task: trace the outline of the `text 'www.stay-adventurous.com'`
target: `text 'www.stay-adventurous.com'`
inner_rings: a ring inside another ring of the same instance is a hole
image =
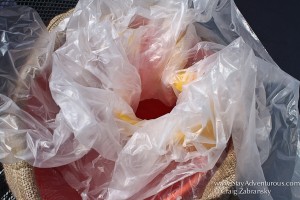
[[[236,181],[232,182],[226,181],[217,182],[215,183],[215,187],[219,189],[223,194],[244,195],[254,194],[267,195],[271,195],[271,189],[269,188],[276,187],[300,187],[300,182],[269,182],[265,181],[261,182],[257,182],[252,180],[253,181],[246,181],[242,182]]]

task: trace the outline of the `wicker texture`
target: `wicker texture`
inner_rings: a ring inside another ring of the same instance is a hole
[[[16,198],[16,199],[21,200],[37,200],[41,199],[35,182],[34,172],[32,166],[31,166],[24,161],[22,161],[12,164],[3,164],[6,180],[12,192]]]
[[[201,200],[217,200],[238,199],[238,197],[233,195],[234,194],[230,194],[230,190],[234,187],[234,183],[236,179],[235,175],[236,165],[236,158],[233,146],[234,145],[230,144],[229,151],[225,159],[207,185],[202,196]]]
[[[74,9],[69,10],[68,12],[64,13],[61,14],[56,16],[50,21],[48,26],[47,28],[50,33],[54,28],[58,26],[60,22],[64,20],[64,19],[68,17],[73,13]]]

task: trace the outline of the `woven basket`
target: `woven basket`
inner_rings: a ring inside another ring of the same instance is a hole
[[[34,168],[24,161],[22,161],[12,164],[3,164],[6,180],[8,184],[10,189],[17,200],[40,200],[41,198],[36,182],[34,172]],[[230,142],[228,150],[226,157],[206,186],[202,196],[201,200],[211,200],[216,199],[221,200],[234,199],[238,199],[238,197],[233,195],[228,192],[235,186],[226,184],[220,186],[221,184],[216,185],[217,182],[221,182],[232,183],[236,180],[235,174],[236,166],[236,159],[233,147],[232,142]],[[52,31],[63,20],[67,17],[73,13],[73,9],[57,16],[52,19],[47,27],[48,31]],[[27,77],[22,77],[25,79]]]

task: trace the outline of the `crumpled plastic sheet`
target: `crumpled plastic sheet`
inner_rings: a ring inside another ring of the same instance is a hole
[[[82,0],[78,3],[73,14],[65,25],[65,31],[58,29],[49,34],[35,12],[28,8],[4,10],[0,15],[1,43],[1,66],[0,125],[0,162],[15,162],[20,158],[37,167],[60,167],[66,181],[81,194],[82,199],[144,199],[152,196],[182,180],[198,173],[206,173],[213,168],[232,137],[237,159],[237,182],[252,181],[256,182],[271,181],[300,181],[298,169],[299,162],[298,81],[282,71],[273,61],[232,1],[201,0],[139,1]],[[171,112],[153,120],[143,120],[134,115],[141,100],[157,98],[167,105],[174,106]],[[239,194],[240,199],[298,199],[300,195],[296,187],[272,187],[270,194]],[[267,186],[252,186],[252,189],[267,189]]]

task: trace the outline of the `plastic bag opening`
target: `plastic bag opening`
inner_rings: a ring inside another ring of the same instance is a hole
[[[279,169],[290,167],[289,176],[299,181],[298,170],[294,169],[294,162],[299,160],[298,150],[299,138],[298,111],[295,107],[298,97],[299,83],[285,74],[274,64],[237,9],[232,1],[228,1],[216,11],[210,12],[209,19],[197,19],[203,15],[192,16],[194,12],[207,9],[206,4],[213,1],[193,1],[194,8],[186,7],[186,0],[162,1],[149,1],[150,5],[144,5],[143,1],[81,0],[78,4],[67,26],[66,43],[52,54],[52,50],[44,51],[44,44],[35,53],[51,52],[53,63],[49,86],[53,99],[60,109],[56,115],[49,115],[51,110],[45,98],[38,99],[42,104],[24,109],[7,96],[1,95],[1,104],[0,155],[1,161],[22,159],[38,167],[63,167],[56,168],[65,181],[81,194],[82,199],[143,199],[154,195],[177,182],[198,173],[212,169],[232,136],[237,156],[237,181],[255,180],[260,181],[288,178]],[[146,106],[150,98],[158,98],[164,105],[172,105],[176,101],[174,108],[154,115],[154,111],[149,112],[154,116],[139,115],[147,120],[138,119],[135,110],[140,102],[141,107]],[[4,53],[10,58],[20,58],[15,50],[8,52],[5,45]],[[18,63],[13,60],[8,71],[18,71]],[[3,76],[6,86],[10,86],[10,81],[19,78]],[[39,120],[30,114],[29,109],[42,116]],[[45,92],[39,89],[34,95],[46,97]],[[273,196],[279,193],[283,194],[282,190],[272,190]],[[189,52],[204,52],[194,54],[189,62]],[[205,58],[199,62],[198,56]],[[17,51],[25,54],[29,51]],[[27,89],[33,86],[28,84]],[[40,69],[40,65],[34,67]]]
[[[151,119],[155,119],[164,115],[171,112],[175,105],[171,106],[168,106],[164,104],[164,103],[157,99],[146,99],[148,100],[144,100],[139,103],[136,113],[136,116],[141,119],[145,119],[147,120]]]

